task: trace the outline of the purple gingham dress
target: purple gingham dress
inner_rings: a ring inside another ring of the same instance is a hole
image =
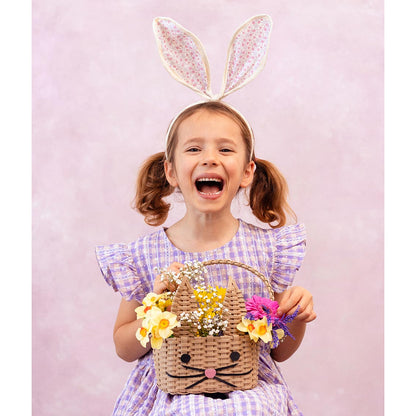
[[[232,240],[220,248],[200,253],[184,252],[175,247],[170,241],[163,229],[141,238],[130,244],[116,244],[96,247],[96,255],[103,275],[106,281],[127,300],[142,300],[147,293],[152,291],[153,283],[156,273],[155,269],[169,266],[172,262],[199,261],[214,259],[230,259],[250,265],[259,271],[269,279],[275,292],[281,292],[293,283],[295,272],[299,269],[305,253],[305,230],[303,225],[297,224],[274,229],[263,229],[239,220],[239,228]],[[171,395],[159,390],[156,384],[155,371],[151,351],[139,360],[132,371],[115,405],[113,416],[132,415],[170,416],[177,415],[239,415],[271,416],[276,415],[302,415],[295,403],[278,365],[270,356],[270,347],[262,344],[260,356],[259,373],[259,384],[251,390],[230,392],[227,399],[216,399],[202,395]],[[209,266],[206,276],[208,284],[227,287],[227,275],[232,275],[246,299],[254,295],[270,297],[261,280],[250,272],[235,266],[223,265]]]

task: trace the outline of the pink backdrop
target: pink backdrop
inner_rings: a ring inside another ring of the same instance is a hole
[[[269,13],[275,22],[267,65],[259,77],[227,100],[249,117],[257,137],[256,155],[271,160],[283,171],[290,185],[291,204],[308,229],[308,253],[296,282],[313,292],[319,319],[312,323],[300,350],[281,367],[300,407],[306,415],[335,416],[383,414],[383,4],[382,0],[250,1],[171,1],[33,0],[33,415],[108,415],[132,367],[115,356],[112,339],[112,329],[120,298],[103,281],[94,256],[94,245],[115,242],[128,242],[151,230],[130,207],[137,170],[144,157],[163,148],[163,137],[170,118],[185,106],[199,99],[196,94],[175,82],[163,68],[156,49],[151,26],[153,16],[170,16],[197,34],[204,44],[211,63],[214,93],[219,90],[228,43],[235,28],[254,14]],[[168,226],[181,214],[183,207],[179,203],[168,222]],[[244,207],[235,206],[236,214],[251,219]]]

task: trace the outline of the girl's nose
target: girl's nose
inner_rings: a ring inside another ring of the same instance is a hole
[[[211,160],[205,160],[203,163],[204,166],[217,166],[217,161],[213,159],[209,159]]]
[[[209,151],[205,152],[202,162],[203,165],[206,166],[216,166],[218,163],[218,161],[216,153],[213,151]]]

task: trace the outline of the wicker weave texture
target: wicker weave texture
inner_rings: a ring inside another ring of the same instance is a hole
[[[161,349],[154,351],[154,357],[158,387],[167,393],[176,394],[191,394],[225,392],[250,389],[256,386],[258,381],[258,365],[259,345],[250,340],[248,336],[239,335],[216,337],[189,337],[170,338],[165,341]]]

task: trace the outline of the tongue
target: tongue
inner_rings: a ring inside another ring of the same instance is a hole
[[[212,184],[205,184],[200,188],[201,192],[206,193],[217,193],[220,189],[218,185]]]

